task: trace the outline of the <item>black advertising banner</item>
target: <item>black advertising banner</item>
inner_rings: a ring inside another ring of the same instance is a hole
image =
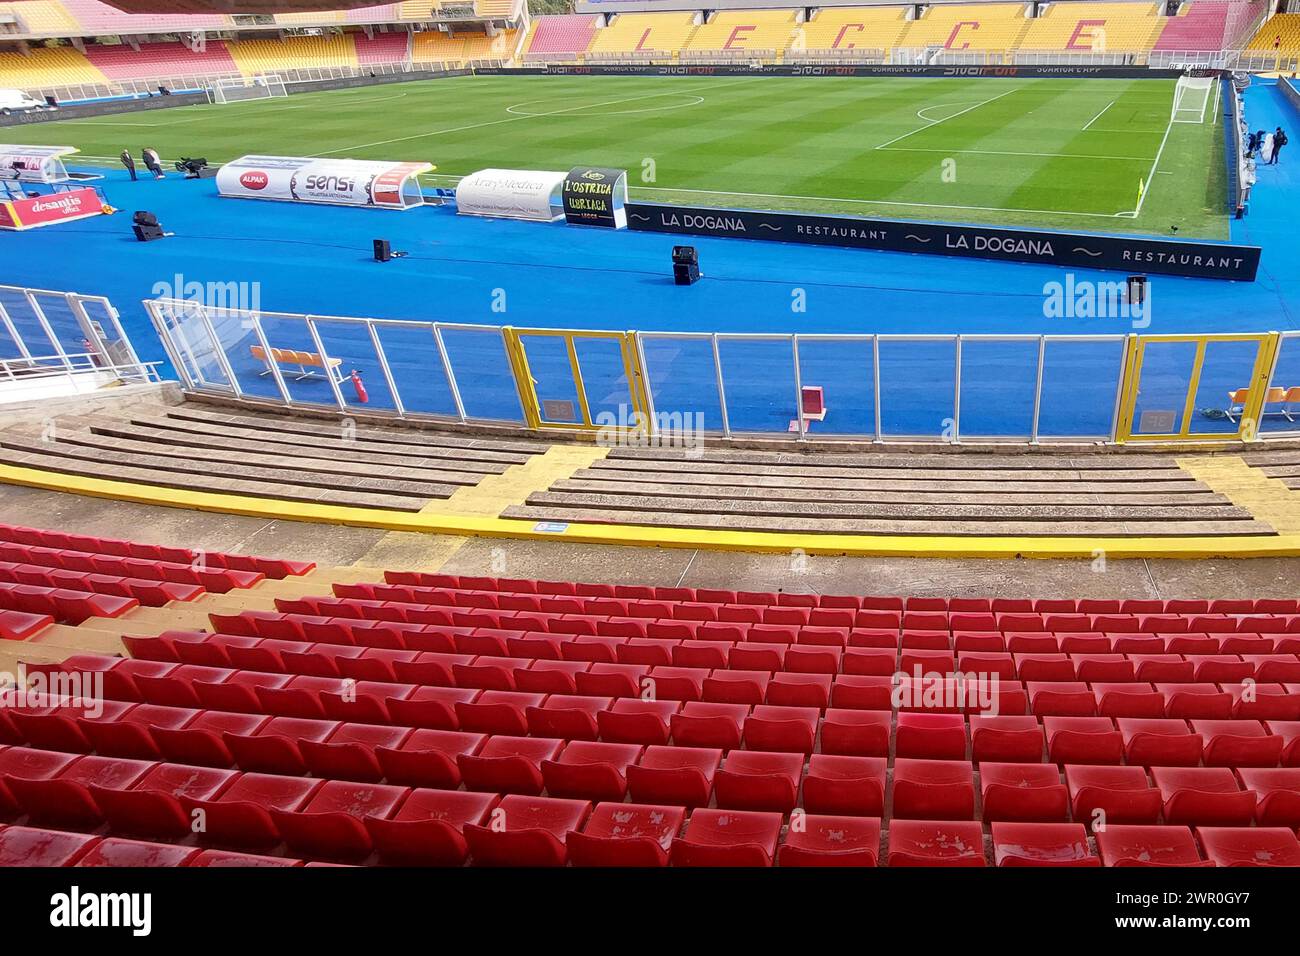
[[[587,225],[611,228],[625,228],[627,223],[625,206],[627,191],[625,170],[599,167],[576,167],[568,173],[562,187],[562,201],[567,224]]]
[[[592,65],[552,65],[541,67],[507,68],[476,68],[473,72],[486,75],[520,74],[525,75],[628,75],[739,76],[746,75],[799,76],[875,76],[997,78],[1174,79],[1182,75],[1182,71],[1174,69],[1150,69],[1139,67],[1004,65],[1000,66],[914,65],[792,65],[702,64],[668,65],[624,64]]]
[[[629,229],[676,234],[778,241],[1099,269],[1245,281],[1254,281],[1261,251],[1259,247],[1203,242],[915,222],[637,203],[627,207]]]

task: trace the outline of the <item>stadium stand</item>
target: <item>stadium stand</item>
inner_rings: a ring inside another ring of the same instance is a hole
[[[58,36],[68,36],[78,31],[79,23],[61,4],[50,0],[29,0],[29,2],[0,4],[0,14],[12,16],[31,34]]]
[[[817,11],[813,18],[797,28],[802,34],[802,41],[794,44],[795,49],[820,50],[878,49],[885,50],[898,46],[900,38],[910,24],[904,19],[904,9],[895,7],[835,8],[826,7]]]
[[[683,51],[759,50],[780,51],[788,46],[794,34],[796,14],[787,10],[756,10],[752,11],[720,11],[691,35],[683,47]]]
[[[207,582],[233,589],[148,609],[87,594],[50,607],[76,626],[5,604],[6,659],[29,660],[28,678],[73,675],[103,682],[98,712],[64,695],[12,697],[0,711],[0,865],[300,865],[303,861],[443,865],[919,865],[972,866],[1297,865],[1300,860],[1300,601],[1288,600],[1058,600],[875,597],[604,584],[348,569],[351,573],[223,554],[207,556]],[[192,552],[0,525],[0,552],[53,575],[80,562],[168,577]],[[999,706],[995,717],[950,676],[984,674]],[[907,697],[933,681],[949,698]],[[1094,808],[1106,809],[1107,826],[1091,834]],[[189,815],[202,809],[208,826],[193,834]]]
[[[0,52],[0,81],[5,85],[23,89],[35,89],[80,84],[106,84],[106,78],[83,54],[71,47],[53,47],[35,48],[27,53]]]
[[[513,56],[518,40],[518,30],[504,30],[491,37],[476,31],[458,31],[450,35],[439,31],[418,32],[414,35],[411,50],[412,59],[416,62],[439,62],[461,64],[478,59],[503,59]]]
[[[388,33],[377,33],[372,37],[367,37],[361,33],[352,34],[358,63],[361,67],[383,64],[397,64],[409,62],[411,39],[407,32],[390,32]]]
[[[327,36],[304,36],[286,37],[279,40],[245,40],[228,44],[227,49],[240,71],[246,75],[255,75],[293,69],[348,67],[358,67],[357,53],[350,34]]]
[[[197,30],[217,30],[229,26],[230,20],[222,15],[204,15],[200,14],[168,15],[127,14],[110,5],[93,0],[58,0],[61,5],[83,30],[95,35],[113,35],[123,33],[170,33]]]
[[[92,44],[86,47],[86,57],[90,64],[110,80],[126,80],[191,75],[237,74],[241,71],[222,40],[207,41],[202,50],[192,50],[180,42],[141,44],[138,52],[127,45]]]
[[[1153,49],[1177,51],[1215,51],[1230,48],[1226,46],[1229,29],[1229,20],[1235,12],[1246,9],[1247,5],[1226,0],[1196,0],[1181,9],[1179,15],[1168,19]]]
[[[573,54],[585,52],[590,46],[599,20],[597,16],[553,16],[539,17],[534,20],[529,33],[526,49],[528,55]]]
[[[894,45],[913,48],[940,47],[955,50],[1008,50],[1016,48],[1032,24],[1023,14],[1024,5],[1016,3],[996,3],[971,6],[934,5],[928,8],[924,16],[909,23],[906,30]]]
[[[1285,13],[1275,15],[1262,25],[1247,45],[1246,50],[1271,52],[1275,50],[1281,53],[1290,54],[1300,52],[1300,13]]]
[[[1054,50],[1096,52],[1137,52],[1151,50],[1166,22],[1154,4],[1120,2],[1116,3],[1069,4],[1061,3],[1050,5],[1042,16],[1033,20],[1020,42],[1020,48],[1030,50]]]
[[[697,29],[694,19],[696,15],[689,13],[623,13],[614,18],[612,23],[596,32],[589,52],[604,54],[652,51],[667,52],[676,52],[684,47]]]

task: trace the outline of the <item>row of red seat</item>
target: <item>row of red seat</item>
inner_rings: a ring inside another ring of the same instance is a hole
[[[665,865],[770,865],[779,852],[781,864],[876,865],[880,845],[881,816],[813,812],[811,806],[770,808],[753,791],[782,773],[781,768],[730,771],[753,809],[703,806],[671,800],[627,803],[618,798],[541,796],[509,792],[440,790],[272,775],[165,763],[0,748],[0,809],[36,825],[88,829],[194,843],[268,851],[284,844],[289,854],[357,862],[376,854],[381,861],[451,865],[465,862],[516,865]],[[1191,779],[1192,771],[1164,771],[1152,793],[1176,819],[1167,827],[1143,826],[1140,833],[1116,818],[1096,827],[1098,848],[1113,851],[1107,862],[1192,863],[1201,857],[1119,849],[1133,843],[1186,845],[1188,826],[1198,826],[1207,859],[1222,864],[1297,865],[1300,853],[1292,826],[1237,827],[1237,804],[1254,803],[1256,794],[1229,790],[1230,770],[1223,779]],[[942,814],[966,795],[949,762],[896,769],[889,865],[984,865],[984,834],[980,822]],[[1054,802],[1065,808],[1066,786],[1024,779],[1024,767],[1001,767],[1007,775],[983,782],[985,802],[1019,800],[1022,819],[993,819],[991,830],[994,858],[999,865],[1099,865],[1082,824],[1054,820],[1042,809]],[[1066,768],[1075,803],[1090,801],[1087,773],[1101,768]],[[937,818],[898,812],[913,789],[929,787],[928,799],[915,800],[915,809],[941,811]],[[851,796],[855,778],[831,775],[828,793]],[[807,801],[810,781],[823,779],[810,767],[803,794]],[[716,772],[721,797],[726,765]],[[1135,804],[1148,792],[1129,793]]]
[[[22,826],[0,824],[0,866],[75,867],[213,867],[302,866],[304,861],[287,858],[270,857],[225,850],[199,848]],[[313,866],[334,864],[308,863]]]
[[[27,585],[136,599],[142,606],[161,607],[173,601],[191,601],[206,591],[202,585],[177,583],[127,577],[116,575],[52,569],[39,566],[0,561],[0,584]]]
[[[875,650],[944,651],[950,654],[977,653],[1186,655],[1300,653],[1300,637],[1287,634],[1090,634],[963,632],[952,635],[935,632],[892,632],[862,629],[804,628],[764,625],[733,625],[645,620],[609,621],[563,617],[547,619],[548,630],[531,629],[520,621],[503,628],[493,612],[456,612],[420,607],[312,599],[289,601],[276,600],[279,607],[306,606],[308,610],[247,611],[210,617],[214,630],[224,633],[333,644],[501,654],[557,659],[615,660],[618,655],[635,654],[647,663],[670,663],[661,649],[687,641],[697,644],[709,643],[784,654],[790,648],[830,647],[846,651]]]
[[[59,749],[109,748],[105,752],[150,755],[169,752],[148,738],[147,727],[166,727],[171,745],[193,748],[174,758],[205,764],[213,752],[219,766],[233,760],[216,739],[219,734],[247,732],[274,717],[305,720],[322,742],[342,721],[353,725],[515,735],[626,743],[778,750],[783,752],[991,761],[1117,764],[1124,762],[1144,766],[1300,766],[1300,721],[1082,717],[972,716],[862,709],[756,706],[737,704],[419,688],[404,698],[384,697],[382,710],[373,698],[346,699],[342,694],[322,694],[319,709],[282,708],[283,700],[251,683],[186,685],[183,677],[151,676],[130,664],[110,675],[108,712],[122,723],[95,721],[86,730],[87,741],[67,725],[84,717],[79,711],[41,706],[0,711],[0,740],[12,743],[28,740]],[[31,737],[35,714],[52,726],[43,736]],[[375,689],[358,684],[358,694]],[[133,712],[131,701],[146,702]]]
[[[0,609],[0,639],[9,640],[25,640],[37,634],[55,622],[53,616],[45,613],[37,613],[8,609]]]
[[[358,637],[355,627],[310,621],[284,622],[239,618],[231,625],[234,630],[292,634],[289,638],[173,630],[154,637],[123,636],[128,649],[135,658],[182,663],[200,663],[316,675],[398,679],[402,672],[415,673],[422,659],[438,659],[468,667],[478,657],[508,672],[493,689],[572,689],[572,682],[543,687],[518,686],[530,673],[579,674],[598,663],[730,671],[734,681],[755,680],[754,702],[759,704],[768,679],[815,683],[813,676],[963,675],[968,679],[1050,683],[1231,683],[1251,680],[1267,683],[1300,682],[1300,654],[1147,654],[964,652],[836,647],[625,638],[593,641],[510,632],[448,632],[429,625],[406,625],[431,630],[395,631],[407,645],[433,645],[440,650],[401,649],[306,639],[296,634]],[[283,627],[286,622],[296,624],[300,630]]]
[[[92,617],[118,617],[141,605],[137,597],[95,593],[86,590],[0,582],[0,608],[38,615],[46,615],[61,623],[77,625]]]
[[[316,567],[315,562],[302,562],[146,544],[125,540],[0,524],[0,540],[45,548],[173,563],[211,569],[259,573],[268,578],[276,579],[307,574]]]
[[[267,578],[262,572],[219,569],[151,559],[98,554],[5,542],[0,542],[0,561],[13,565],[23,565],[48,571],[87,574],[103,574],[179,584],[198,585],[215,593],[225,593],[233,589],[253,587]]]
[[[590,583],[457,575],[412,571],[386,571],[384,576],[386,583],[426,588],[644,600],[677,601],[851,609],[974,612],[1103,613],[1174,613],[1203,614],[1300,613],[1300,599],[1222,599],[1218,600],[1184,599],[1045,599],[917,597],[838,595]]]
[[[761,625],[901,631],[1032,633],[1125,632],[1162,633],[1300,633],[1300,614],[1275,612],[1248,613],[1057,613],[1002,611],[960,612],[850,609],[758,604],[754,605],[570,596],[554,596],[412,587],[404,585],[358,583],[334,585],[335,596],[362,604],[407,605],[427,610],[496,612],[503,620],[558,619],[686,621],[704,624]],[[280,609],[318,615],[317,598],[288,603]]]
[[[554,662],[523,662],[492,658],[459,658],[427,652],[411,665],[423,667],[416,681],[380,681],[276,671],[260,671],[79,654],[59,664],[33,664],[28,672],[102,673],[108,697],[304,717],[332,716],[378,723],[409,722],[432,726],[471,720],[484,722],[488,731],[507,732],[524,724],[526,710],[541,707],[587,713],[591,727],[596,725],[596,714],[623,697],[656,704],[690,703],[751,706],[737,689],[755,686],[744,672],[721,670],[593,663],[585,669],[554,669]],[[1138,683],[1110,684],[999,682],[988,699],[970,692],[970,686],[952,678],[933,682],[860,675],[775,675],[766,687],[786,686],[790,702],[758,704],[765,712],[790,714],[828,709],[1016,716],[1097,720],[1111,726],[1112,717],[1163,718],[1178,720],[1290,722],[1300,720],[1300,684]],[[539,668],[550,684],[537,691],[497,690],[504,680]],[[929,696],[930,690],[946,691],[948,700]],[[788,676],[798,678],[786,684],[775,679]]]

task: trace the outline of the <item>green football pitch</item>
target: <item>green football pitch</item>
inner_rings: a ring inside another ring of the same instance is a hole
[[[1174,80],[732,76],[494,76],[463,77],[297,95],[286,98],[102,116],[5,129],[3,137],[20,142],[75,146],[97,161],[110,161],[124,148],[154,147],[166,158],[201,155],[216,163],[249,153],[430,161],[438,167],[432,182],[449,186],[457,177],[486,167],[564,170],[580,164],[627,168],[633,199],[698,205],[800,210],[872,216],[1142,233],[1227,238],[1222,133],[1214,102],[1207,104],[1202,122],[1171,122]]]

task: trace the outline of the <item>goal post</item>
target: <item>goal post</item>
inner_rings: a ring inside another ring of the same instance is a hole
[[[283,78],[275,73],[249,77],[227,78],[214,80],[208,90],[209,102],[219,104],[288,96]]]
[[[1213,76],[1184,75],[1179,78],[1176,86],[1171,118],[1173,122],[1199,124],[1204,123],[1207,110],[1212,97]]]

